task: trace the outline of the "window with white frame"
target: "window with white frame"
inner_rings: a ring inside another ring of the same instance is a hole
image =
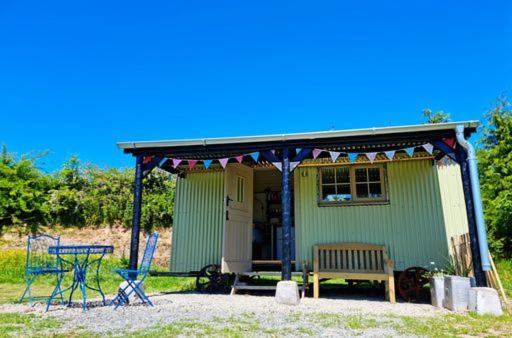
[[[319,183],[318,192],[320,205],[332,205],[381,203],[387,201],[387,194],[385,180],[385,169],[383,165],[355,165],[351,166],[319,167]]]

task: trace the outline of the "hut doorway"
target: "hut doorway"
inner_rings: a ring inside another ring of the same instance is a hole
[[[265,270],[280,271],[281,263],[283,256],[282,205],[281,196],[281,172],[272,167],[270,168],[255,168],[254,173],[253,221],[252,240],[252,251],[253,271],[260,271]],[[292,261],[295,261],[295,230],[293,222],[293,191],[292,194]]]

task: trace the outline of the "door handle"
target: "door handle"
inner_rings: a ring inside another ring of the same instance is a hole
[[[230,207],[229,206],[230,201],[234,201],[228,197],[230,196],[227,196],[226,201],[226,207]]]

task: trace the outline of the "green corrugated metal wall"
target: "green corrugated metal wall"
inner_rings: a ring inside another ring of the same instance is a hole
[[[220,264],[222,252],[223,208],[224,184],[224,172],[218,171],[216,172],[206,172],[188,173],[185,178],[178,178],[175,199],[174,219],[171,262],[171,271],[178,272],[196,271],[208,264]]]
[[[430,160],[388,162],[387,166],[387,180],[390,203],[385,205],[349,206],[319,207],[317,203],[317,167],[300,167],[295,174],[295,214],[298,225],[297,232],[298,247],[301,260],[312,261],[312,248],[315,244],[341,242],[361,242],[387,245],[391,256],[395,263],[395,269],[402,270],[410,266],[428,266],[431,261],[435,261],[439,266],[443,264],[448,253],[447,238],[437,169]]]
[[[455,234],[467,232],[467,222],[461,182],[459,166],[455,164],[438,168],[429,160],[388,162],[387,167],[387,184],[391,202],[385,205],[317,207],[317,167],[301,167],[294,171],[296,239],[300,260],[307,260],[311,262],[312,246],[319,243],[355,241],[387,245],[397,270],[416,265],[427,266],[433,260],[438,265],[443,265],[448,254],[448,239]],[[178,179],[176,191],[171,266],[171,271],[180,272],[193,271],[212,263],[220,263],[222,250],[224,172],[188,173],[186,179]]]

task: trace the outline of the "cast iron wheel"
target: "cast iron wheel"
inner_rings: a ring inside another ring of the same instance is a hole
[[[423,302],[428,301],[429,294],[429,290],[426,286],[429,282],[429,272],[425,269],[421,267],[410,267],[401,273],[398,280],[398,290],[401,297],[408,302]]]
[[[230,275],[221,273],[221,269],[219,265],[212,264],[206,266],[201,269],[196,279],[196,290],[201,293],[216,294],[223,293],[227,293],[230,291],[232,283],[232,279]]]

